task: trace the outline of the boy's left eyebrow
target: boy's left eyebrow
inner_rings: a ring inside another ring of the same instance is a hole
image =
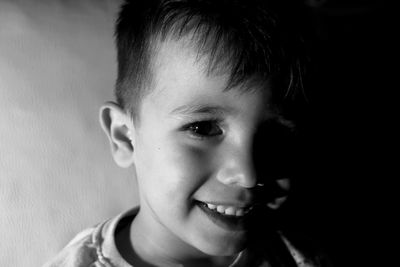
[[[219,115],[228,113],[232,113],[235,111],[231,108],[229,108],[220,106],[204,105],[199,104],[196,104],[192,105],[184,105],[177,108],[171,111],[171,114],[179,114],[183,115],[198,114],[208,114]]]

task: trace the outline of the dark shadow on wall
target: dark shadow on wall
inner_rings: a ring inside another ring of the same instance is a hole
[[[310,100],[312,118],[308,121],[306,147],[303,157],[306,177],[294,198],[285,208],[291,215],[284,218],[286,224],[297,229],[303,229],[325,248],[332,258],[336,266],[386,266],[381,262],[376,262],[380,245],[378,238],[382,223],[381,213],[383,205],[379,191],[379,184],[384,182],[383,167],[385,163],[384,143],[386,136],[384,119],[390,85],[389,72],[391,53],[388,31],[390,27],[390,9],[384,1],[362,0],[330,0],[324,1],[310,0],[305,2],[312,16],[315,35],[312,44],[312,65],[307,93]]]

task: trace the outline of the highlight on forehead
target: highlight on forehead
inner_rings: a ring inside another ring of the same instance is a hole
[[[225,16],[213,16],[213,12],[209,11],[209,15],[205,17],[204,13],[208,14],[202,10],[203,14],[201,16],[192,11],[175,13],[173,12],[167,12],[159,14],[159,21],[162,26],[157,33],[162,42],[170,38],[174,40],[180,40],[189,38],[191,46],[197,51],[197,59],[205,59],[207,64],[206,70],[208,75],[229,74],[229,79],[227,89],[244,84],[256,77],[259,80],[267,80],[271,75],[279,72],[285,69],[290,73],[290,67],[284,56],[285,52],[281,44],[277,38],[272,36],[275,31],[275,21],[271,17],[262,21],[264,23],[261,28],[259,24],[252,20],[253,13],[247,17],[242,15],[242,21],[236,19],[235,12],[224,12]],[[260,12],[258,19],[267,17],[267,15]],[[250,88],[247,86],[241,86],[241,88]]]
[[[157,44],[161,41],[167,39],[181,40],[189,37],[199,60],[205,65],[205,69],[209,75],[225,74],[228,78],[226,90],[237,88],[241,91],[247,91],[252,88],[248,83],[253,81],[273,83],[273,91],[279,95],[278,101],[283,101],[305,98],[302,82],[302,76],[305,70],[304,66],[308,60],[306,47],[299,28],[302,24],[299,18],[297,8],[290,8],[285,0],[151,0],[141,1],[125,0],[118,17],[115,33],[118,53],[118,74],[115,93],[118,104],[131,112],[133,117],[136,113],[142,98],[151,91],[154,72],[152,61],[157,53]]]

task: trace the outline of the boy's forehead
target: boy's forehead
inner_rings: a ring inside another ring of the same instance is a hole
[[[193,40],[188,37],[177,40],[171,39],[156,43],[152,59],[152,72],[153,88],[160,90],[167,87],[172,84],[175,86],[193,86],[201,88],[207,88],[211,87],[219,91],[223,91],[231,89],[237,93],[243,93],[255,90],[261,90],[268,91],[269,81],[255,75],[240,84],[230,87],[230,67],[221,62],[217,68],[213,68],[210,72],[210,65],[212,60],[211,55],[201,53],[196,46]]]
[[[217,112],[234,113],[235,108],[244,109],[240,108],[247,103],[255,109],[261,110],[251,103],[264,103],[262,109],[275,110],[276,106],[270,103],[271,96],[270,84],[266,81],[261,81],[257,79],[250,80],[243,84],[240,84],[227,90],[229,79],[229,73],[207,73],[207,59],[198,55],[196,49],[192,47],[190,43],[171,40],[157,44],[156,52],[153,57],[152,68],[153,83],[147,100],[153,103],[151,107],[157,106],[158,111],[164,110],[167,114],[186,113],[213,113]],[[263,101],[254,100],[262,97]],[[244,103],[238,104],[237,99]],[[146,108],[146,112],[153,112]]]
[[[207,56],[200,56],[197,50],[192,42],[186,38],[176,40],[168,40],[157,42],[152,60],[153,64],[153,75],[159,79],[168,77],[161,76],[165,73],[170,74],[175,74],[181,78],[197,76],[205,79],[207,75],[207,71],[208,60]]]

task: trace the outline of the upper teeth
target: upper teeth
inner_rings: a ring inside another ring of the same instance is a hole
[[[251,209],[251,207],[247,208],[243,208],[231,206],[217,205],[213,204],[205,203],[209,209],[216,211],[219,213],[227,215],[238,216],[242,216],[249,212]]]

